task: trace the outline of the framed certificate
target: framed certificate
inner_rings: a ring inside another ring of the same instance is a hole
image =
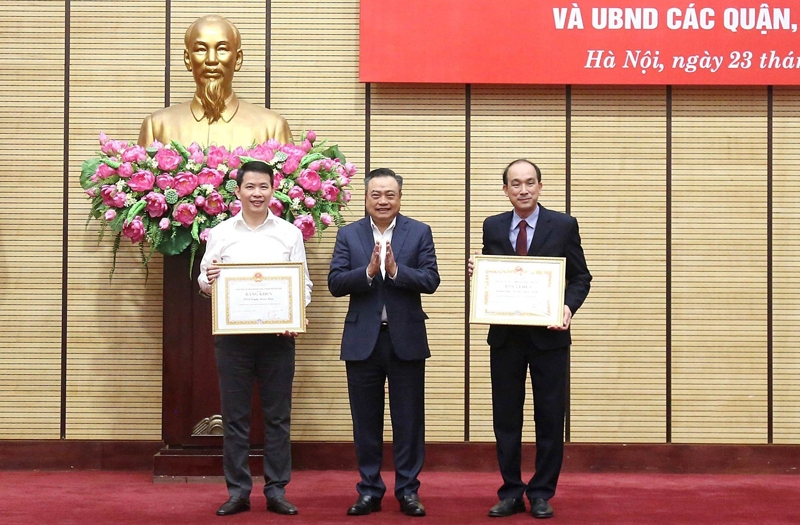
[[[305,275],[303,263],[299,262],[247,264],[219,264],[221,271],[219,277],[212,285],[212,331],[213,335],[261,333],[305,332]]]
[[[561,257],[496,256],[478,255],[474,257],[470,316],[470,323],[543,326],[561,325],[563,321],[566,259]]]

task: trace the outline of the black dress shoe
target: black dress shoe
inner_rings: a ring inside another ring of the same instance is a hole
[[[287,515],[294,515],[298,514],[297,508],[282,496],[267,499],[267,511],[273,512],[278,514]]]
[[[506,498],[501,500],[491,508],[488,514],[489,517],[507,517],[517,513],[525,512],[526,508],[524,502],[521,498]]]
[[[250,510],[250,501],[246,498],[231,497],[229,500],[222,504],[216,512],[217,515],[222,516],[227,516]]]
[[[552,507],[546,499],[540,498],[535,498],[531,500],[531,513],[534,518],[540,518],[540,519],[553,517],[554,511]]]
[[[426,512],[424,507],[420,501],[418,494],[411,494],[403,496],[400,500],[400,509],[406,516],[418,517],[425,516]]]
[[[357,501],[347,510],[347,515],[367,515],[373,512],[381,511],[381,498],[368,495],[359,495]]]

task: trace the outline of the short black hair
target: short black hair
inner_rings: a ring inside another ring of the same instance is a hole
[[[508,184],[507,180],[508,178],[508,170],[514,165],[518,163],[526,163],[532,166],[536,172],[537,178],[537,182],[540,183],[542,182],[542,178],[541,171],[537,165],[529,160],[527,159],[521,158],[513,161],[508,164],[504,170],[502,176],[504,186]]]
[[[242,181],[246,172],[255,172],[268,175],[270,180],[270,186],[274,186],[274,170],[270,165],[262,161],[254,160],[256,161],[250,161],[243,164],[238,168],[236,181],[238,187],[241,187]]]
[[[369,172],[369,174],[365,177],[364,182],[365,188],[365,192],[370,181],[374,178],[379,177],[390,177],[394,178],[397,182],[400,190],[402,191],[403,180],[402,176],[396,174],[393,170],[386,168],[378,168]]]

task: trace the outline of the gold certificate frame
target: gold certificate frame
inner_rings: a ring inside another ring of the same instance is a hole
[[[283,263],[242,264],[219,264],[221,271],[219,276],[212,285],[212,331],[213,335],[236,334],[257,334],[293,332],[300,333],[305,331],[305,274],[303,262],[287,262]]]
[[[566,260],[562,257],[542,257],[477,255],[473,257],[474,265],[471,286],[470,322],[478,324],[491,324],[545,326],[557,326],[563,324]]]

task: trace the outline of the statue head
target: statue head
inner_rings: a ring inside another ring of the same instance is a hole
[[[193,22],[185,33],[185,42],[184,61],[188,71],[192,72],[196,85],[196,96],[203,106],[206,118],[212,123],[218,121],[225,106],[225,102],[232,92],[232,80],[235,72],[241,68],[243,57],[240,33],[234,24],[227,19],[216,15],[206,15]]]

